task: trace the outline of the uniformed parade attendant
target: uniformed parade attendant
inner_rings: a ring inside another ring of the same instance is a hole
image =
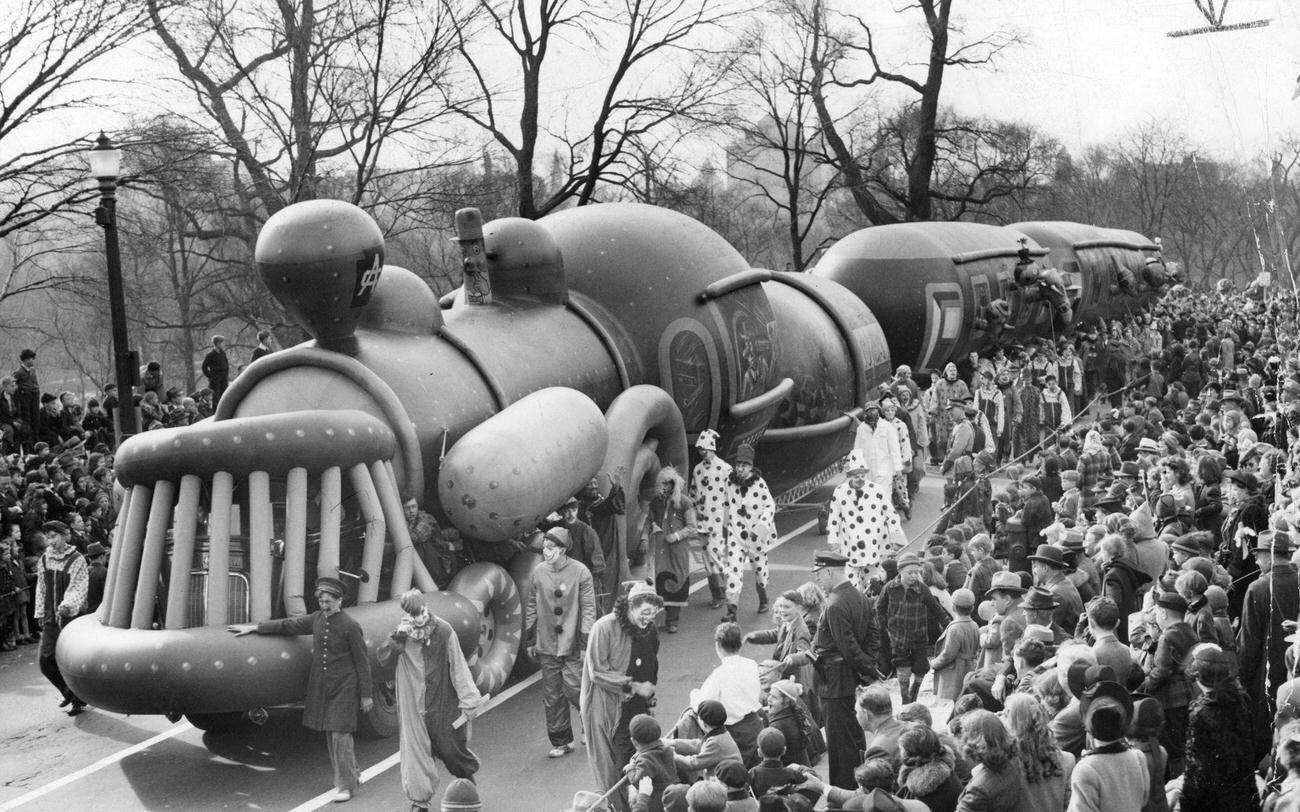
[[[316,581],[315,596],[320,609],[310,614],[253,624],[234,624],[227,628],[238,636],[254,633],[265,635],[313,635],[312,667],[309,675],[303,709],[303,724],[308,728],[325,732],[334,774],[335,802],[349,801],[359,784],[359,772],[356,761],[353,740],[358,707],[365,713],[373,708],[371,671],[361,626],[341,609],[345,588],[337,578],[321,577]]]

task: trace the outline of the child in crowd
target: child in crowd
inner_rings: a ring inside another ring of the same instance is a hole
[[[651,716],[639,713],[629,721],[629,733],[636,752],[625,767],[624,772],[631,786],[637,786],[643,778],[649,778],[651,782],[647,808],[653,812],[663,810],[663,792],[668,785],[677,783],[678,777],[674,752],[663,743],[660,724]]]
[[[786,738],[779,729],[773,727],[763,728],[758,737],[758,746],[762,761],[749,771],[751,789],[756,797],[761,798],[770,790],[803,785],[810,776],[816,776],[815,771],[805,765],[783,763],[786,750]]]
[[[1078,520],[1081,494],[1079,487],[1080,475],[1077,470],[1066,470],[1061,473],[1061,477],[1063,492],[1061,497],[1053,505],[1056,516],[1060,519]]]
[[[971,616],[976,605],[974,593],[962,587],[952,594],[953,618],[946,626],[940,636],[936,646],[938,654],[930,660],[930,668],[934,670],[934,691],[938,699],[955,702],[961,693],[966,674],[975,668],[980,651],[979,628]]]

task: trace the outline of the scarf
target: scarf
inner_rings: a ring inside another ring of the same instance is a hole
[[[398,624],[397,631],[406,634],[409,639],[415,640],[427,646],[430,641],[436,625],[432,616],[426,608],[421,610],[420,614],[415,616],[404,614]]]

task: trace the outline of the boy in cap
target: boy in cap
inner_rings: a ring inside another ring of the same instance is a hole
[[[695,777],[712,777],[717,766],[726,761],[742,762],[742,758],[735,741],[726,727],[727,713],[725,706],[717,700],[704,700],[696,707],[696,718],[704,735],[699,739],[664,738],[663,744],[675,752],[675,763],[679,775],[689,780]]]
[[[976,604],[974,595],[969,589],[961,588],[953,592],[952,599],[955,616],[943,630],[936,645],[938,652],[936,656],[929,660],[929,667],[935,671],[934,690],[937,698],[955,702],[960,695],[966,674],[975,668],[980,652],[979,628],[971,617]]]
[[[1150,796],[1152,781],[1144,753],[1129,748],[1125,738],[1133,711],[1133,700],[1123,686],[1111,681],[1101,681],[1086,689],[1080,701],[1080,711],[1093,746],[1078,762],[1071,776],[1071,810],[1095,810],[1099,812],[1114,810],[1140,810],[1145,808]]]
[[[367,648],[360,625],[342,610],[345,588],[338,578],[320,576],[316,583],[315,596],[320,608],[314,613],[253,624],[232,624],[227,629],[240,637],[250,634],[299,636],[309,634],[313,636],[312,661],[303,707],[303,725],[325,733],[334,774],[335,802],[348,802],[359,785],[359,772],[356,761],[353,740],[358,708],[368,714],[374,707],[372,677]]]
[[[667,786],[679,782],[674,752],[663,743],[661,727],[657,720],[646,714],[638,714],[629,721],[629,733],[636,752],[624,770],[630,785],[638,786],[644,778],[649,778],[651,783],[644,808],[650,812],[663,812],[663,792]]]
[[[860,451],[856,449],[850,452],[846,466],[846,481],[835,488],[830,501],[830,512],[828,520],[828,542],[831,549],[846,556],[850,567],[850,580],[865,593],[867,586],[867,575],[879,565],[891,541],[904,541],[903,531],[888,490],[883,489],[869,479],[866,461]]]
[[[725,482],[727,521],[726,566],[726,597],[727,609],[723,622],[735,622],[744,579],[745,563],[752,565],[759,600],[758,613],[767,612],[768,551],[776,537],[775,520],[775,503],[767,484],[754,466],[754,448],[748,444],[742,444],[737,453],[732,472]]]
[[[87,705],[71,691],[62,675],[55,660],[57,642],[64,625],[84,613],[89,587],[88,569],[84,557],[70,545],[70,530],[63,522],[49,521],[42,526],[47,548],[40,556],[36,572],[37,580],[33,608],[35,620],[41,629],[38,661],[41,672],[62,694],[61,708],[71,706],[67,715],[78,716]]]
[[[727,494],[726,484],[732,473],[732,466],[717,454],[718,432],[706,428],[698,435],[695,446],[701,457],[691,474],[689,495],[696,509],[696,528],[704,548],[704,565],[711,595],[711,608],[716,609],[723,607],[725,595],[724,589],[726,566],[726,516]]]
[[[940,634],[947,620],[946,613],[921,577],[921,558],[909,552],[897,560],[898,575],[885,584],[876,602],[876,612],[886,632],[884,640],[898,676],[902,700],[905,704],[915,699],[924,676],[930,668],[929,654],[931,647]]]

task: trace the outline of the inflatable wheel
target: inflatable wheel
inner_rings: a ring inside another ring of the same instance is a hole
[[[523,612],[519,592],[509,572],[501,566],[485,562],[478,562],[461,569],[448,584],[448,592],[457,593],[473,604],[480,614],[480,632],[477,644],[467,658],[470,668],[480,692],[493,693],[505,684],[518,655],[522,637]]]
[[[372,668],[375,689],[373,699],[374,705],[369,712],[358,712],[357,723],[357,732],[361,737],[375,739],[387,738],[397,735],[399,731],[399,717],[395,685],[387,681],[391,674],[381,675],[378,668]]]
[[[239,731],[250,725],[245,713],[239,712],[225,712],[227,713],[186,714],[186,719],[196,728],[203,731],[216,734],[231,733]]]
[[[525,550],[514,556],[508,564],[509,572],[519,592],[521,607],[526,607],[531,596],[532,587],[531,574],[542,560],[540,555],[530,550]],[[513,670],[513,676],[522,677],[530,675],[539,669],[539,664],[526,653],[521,646]]]
[[[602,471],[613,472],[622,467],[625,471],[624,485],[628,498],[626,521],[628,546],[633,545],[641,532],[644,521],[644,506],[653,498],[655,480],[662,465],[673,465],[689,479],[688,459],[683,418],[677,405],[662,388],[637,384],[616,397],[605,414],[609,436],[608,447]]]

